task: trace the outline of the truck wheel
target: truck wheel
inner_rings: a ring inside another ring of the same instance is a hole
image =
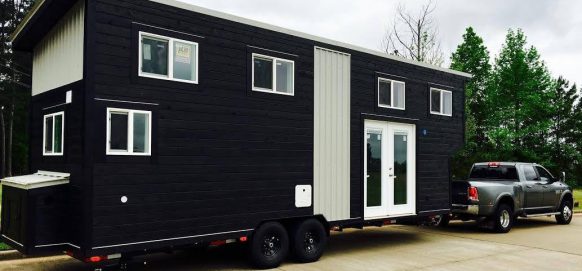
[[[279,222],[267,222],[259,227],[253,234],[249,249],[251,263],[256,267],[262,269],[277,268],[285,259],[289,252],[289,238],[286,230]]]
[[[294,226],[291,235],[293,253],[297,261],[304,263],[315,262],[321,257],[327,244],[328,236],[324,227],[317,219],[308,219],[301,222]]]
[[[450,221],[450,215],[448,214],[441,214],[443,215],[439,215],[434,218],[434,222],[433,225],[439,227],[447,227]]]
[[[494,224],[494,228],[495,232],[500,233],[506,233],[510,231],[512,227],[514,221],[513,217],[513,213],[511,207],[506,204],[501,204],[498,208],[494,217],[493,218]]]
[[[567,200],[563,200],[560,206],[559,211],[561,213],[555,216],[558,224],[565,225],[569,224],[572,220],[573,215],[572,206],[571,202]]]

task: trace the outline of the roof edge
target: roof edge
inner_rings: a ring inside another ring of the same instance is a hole
[[[19,36],[23,29],[27,26],[29,22],[40,9],[42,5],[47,1],[44,0],[38,0],[33,6],[23,19],[19,24],[13,33],[9,36],[10,42],[14,42]]]
[[[388,54],[378,51],[326,38],[298,31],[289,29],[266,23],[214,10],[175,0],[148,0],[150,1],[166,5],[207,15],[252,26],[290,35],[332,45],[349,49],[389,59],[396,61],[405,63],[426,68],[456,75],[469,78],[473,77],[471,74],[417,61],[408,59],[401,57]]]

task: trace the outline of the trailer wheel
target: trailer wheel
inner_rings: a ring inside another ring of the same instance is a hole
[[[259,227],[253,234],[249,249],[250,259],[253,265],[258,268],[262,269],[277,268],[285,259],[289,252],[289,238],[286,230],[279,222],[267,222]]]
[[[304,263],[315,262],[321,257],[327,244],[328,236],[324,226],[316,219],[307,219],[294,226],[291,235],[293,253],[297,261]]]

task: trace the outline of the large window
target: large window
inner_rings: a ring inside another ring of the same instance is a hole
[[[44,116],[43,135],[43,155],[48,156],[63,156],[64,134],[64,112],[60,112]]]
[[[157,35],[140,32],[139,63],[139,76],[176,81],[198,84],[198,44],[194,42],[186,41]]]
[[[430,112],[433,114],[447,116],[452,116],[452,92],[450,91],[432,88],[430,90]]]
[[[107,129],[107,155],[151,155],[151,112],[147,111],[131,110],[124,109],[108,108],[107,111],[107,118],[108,122]]]
[[[252,57],[252,89],[255,91],[267,92],[294,96],[294,61],[282,59],[263,55],[253,54]]]
[[[378,106],[381,107],[394,109],[405,110],[405,83],[400,81],[391,80],[382,78],[378,78]]]

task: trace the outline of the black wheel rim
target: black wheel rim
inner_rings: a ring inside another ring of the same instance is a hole
[[[304,236],[303,245],[304,243],[304,249],[307,253],[312,254],[317,252],[318,246],[320,240],[319,235],[312,231],[307,231]]]
[[[272,257],[278,254],[281,249],[281,240],[279,235],[275,233],[270,233],[265,235],[262,246],[262,251],[265,256]]]

